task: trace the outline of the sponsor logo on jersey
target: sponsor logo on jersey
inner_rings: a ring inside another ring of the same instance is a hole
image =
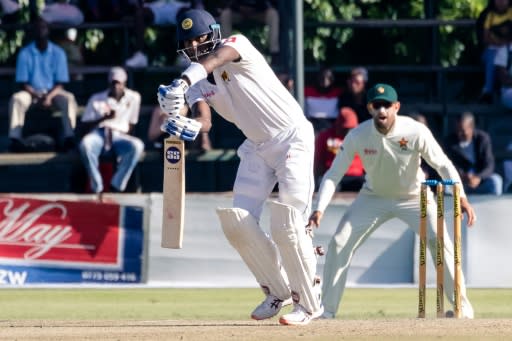
[[[364,150],[364,154],[367,155],[375,155],[377,154],[377,150],[373,149],[365,148]]]

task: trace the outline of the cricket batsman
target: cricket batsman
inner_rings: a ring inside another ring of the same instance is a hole
[[[237,126],[247,138],[238,149],[240,162],[233,190],[233,208],[221,208],[217,209],[223,232],[230,243],[238,252],[263,290],[266,299],[251,312],[251,317],[256,320],[268,319],[278,314],[283,306],[293,301],[294,306],[291,312],[280,317],[279,322],[285,325],[305,325],[323,313],[315,283],[316,259],[311,237],[305,228],[309,216],[314,185],[313,171],[314,145],[314,131],[298,103],[278,79],[264,58],[244,35],[236,34],[221,40],[220,27],[208,12],[194,9],[186,11],[179,15],[177,22],[178,52],[191,61],[191,65],[168,86],[159,86],[158,97],[161,108],[171,116],[163,127],[164,131],[186,140],[193,140],[200,131],[209,131],[211,124],[211,106],[223,117]],[[264,232],[259,224],[262,208],[277,182],[279,186],[279,199],[270,203],[270,235]],[[178,112],[186,102],[192,110],[192,119],[181,117]]]

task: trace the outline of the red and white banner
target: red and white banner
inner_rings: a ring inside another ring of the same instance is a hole
[[[91,202],[51,201],[6,197],[0,197],[0,270],[12,267],[29,267],[39,270],[45,268],[76,270],[94,270],[123,272],[126,260],[131,267],[139,265],[136,276],[139,280],[143,238],[142,216],[144,211],[139,208]],[[131,247],[129,256],[125,254],[127,226],[130,225],[130,242],[136,244]],[[82,273],[81,279],[92,279],[87,276]],[[130,219],[126,219],[126,213]]]

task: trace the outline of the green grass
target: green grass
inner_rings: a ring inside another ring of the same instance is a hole
[[[0,290],[0,320],[41,319],[76,320],[97,320],[101,319],[116,320],[144,319],[153,320],[165,319],[194,320],[234,320],[247,319],[251,311],[263,298],[261,291],[257,289],[149,289],[12,289]],[[345,319],[402,318],[416,317],[417,309],[417,289],[410,288],[386,289],[354,289],[348,288],[339,311],[338,318]],[[477,318],[512,318],[512,289],[469,289],[469,296],[474,306]],[[427,316],[435,317],[435,290],[429,289],[427,293]],[[445,308],[450,308],[446,302]]]

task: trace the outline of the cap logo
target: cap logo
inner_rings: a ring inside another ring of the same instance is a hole
[[[381,94],[385,92],[385,91],[384,87],[378,87],[377,90],[377,92],[381,93]]]
[[[192,28],[193,24],[193,23],[192,19],[188,18],[187,18],[182,21],[181,26],[184,30],[188,30]]]

